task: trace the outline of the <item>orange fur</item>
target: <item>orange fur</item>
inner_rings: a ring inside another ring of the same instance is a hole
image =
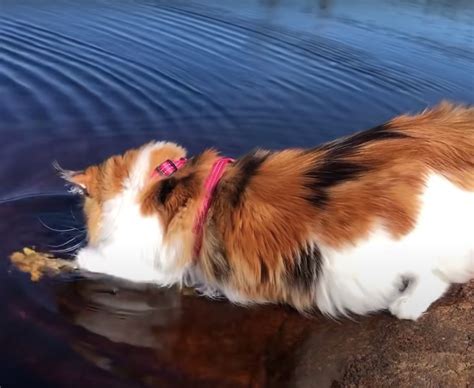
[[[75,173],[69,180],[73,184],[79,185],[85,188],[87,193],[84,203],[84,211],[86,218],[89,243],[94,244],[97,240],[101,223],[101,217],[104,202],[112,198],[122,191],[124,181],[134,164],[140,149],[128,151],[122,155],[116,155],[109,158],[99,165],[90,166],[82,172]]]
[[[207,283],[238,290],[246,299],[289,303],[301,310],[308,310],[314,302],[313,288],[306,287],[304,277],[318,268],[306,268],[318,264],[317,244],[338,248],[353,244],[366,236],[376,223],[382,221],[394,238],[406,235],[415,225],[424,179],[430,171],[438,173],[465,189],[474,190],[474,109],[443,103],[434,109],[412,116],[400,116],[377,128],[350,136],[310,150],[291,149],[273,153],[261,150],[247,155],[228,167],[214,195],[212,206],[205,224],[202,250],[197,262]],[[144,215],[156,214],[165,226],[165,241],[183,241],[185,254],[177,265],[191,265],[194,236],[192,230],[203,195],[203,183],[218,155],[214,150],[208,150],[189,161],[187,165],[170,177],[156,179],[145,186],[140,196],[141,208]],[[99,224],[101,203],[119,191],[125,175],[140,150],[132,150],[121,156],[115,156],[75,177],[78,183],[86,185],[91,197],[86,199],[85,210],[88,221],[89,238],[93,241]],[[165,160],[178,158],[186,154],[182,148],[170,145],[154,152],[150,159],[150,171]],[[314,255],[314,263],[305,262],[307,255]]]

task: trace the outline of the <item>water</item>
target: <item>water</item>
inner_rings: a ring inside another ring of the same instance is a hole
[[[54,174],[51,164],[56,159],[66,168],[77,169],[152,139],[172,140],[184,145],[193,154],[211,145],[234,157],[254,147],[277,148],[312,145],[378,124],[399,113],[420,110],[445,98],[474,104],[474,2],[467,0],[370,0],[362,1],[262,0],[220,1],[86,0],[81,2],[57,0],[2,0],[0,14],[0,138],[2,155],[0,169],[0,258],[0,386],[92,385],[110,386],[219,384],[235,386],[264,381],[262,376],[275,376],[282,360],[288,363],[284,381],[290,381],[298,361],[288,361],[300,347],[266,348],[274,342],[282,321],[301,319],[284,308],[269,307],[247,310],[152,288],[141,288],[108,279],[59,278],[31,284],[26,276],[11,269],[6,258],[11,251],[32,244],[44,249],[63,249],[80,240],[75,231],[52,232],[37,219],[58,230],[81,226],[82,221],[76,200],[66,196],[61,182]],[[338,334],[338,326],[328,322],[313,324],[332,328]],[[330,339],[321,338],[318,347],[330,346]],[[329,380],[334,368],[329,366],[323,375]],[[289,355],[279,361],[279,351]],[[274,360],[265,364],[262,357]]]

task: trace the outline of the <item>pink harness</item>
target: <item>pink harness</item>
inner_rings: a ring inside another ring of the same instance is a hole
[[[234,161],[234,159],[226,157],[222,157],[215,161],[208,176],[207,177],[204,184],[204,198],[193,227],[193,231],[196,235],[196,239],[194,249],[194,258],[198,258],[201,250],[203,233],[203,227],[212,202],[214,192],[222,177],[228,164]],[[168,177],[185,165],[187,161],[185,158],[181,158],[173,161],[167,160],[157,167],[153,172],[151,176],[152,178],[159,175]]]

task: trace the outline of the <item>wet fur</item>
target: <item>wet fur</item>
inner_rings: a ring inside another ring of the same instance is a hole
[[[194,221],[203,197],[203,183],[219,154],[214,150],[207,150],[191,159],[186,166],[168,178],[149,179],[151,171],[165,160],[185,156],[185,150],[171,143],[152,143],[77,173],[68,172],[65,178],[86,192],[85,211],[88,221],[89,245],[78,253],[78,262],[83,268],[140,281],[151,281],[166,285],[185,282],[204,285],[204,292],[210,295],[222,293],[235,303],[288,303],[303,312],[312,312],[316,306],[324,313],[334,316],[351,313],[364,314],[386,308],[400,318],[416,319],[454,282],[465,282],[474,276],[474,108],[444,104],[415,116],[400,116],[383,125],[309,150],[291,149],[275,152],[256,150],[244,156],[228,167],[216,191],[204,228],[202,249],[199,257],[193,257]],[[127,216],[121,210],[125,205]]]

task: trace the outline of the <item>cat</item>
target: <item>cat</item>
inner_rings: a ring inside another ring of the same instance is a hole
[[[79,171],[61,170],[61,174],[75,193],[83,196],[89,243],[79,251],[76,258],[79,267],[89,271],[103,273],[139,282],[151,282],[163,286],[193,284],[210,297],[222,295],[237,304],[270,303],[287,303],[306,315],[318,310],[329,316],[362,315],[387,309],[398,318],[416,320],[454,283],[462,283],[474,278],[474,107],[444,103],[415,115],[402,115],[374,128],[309,149],[289,149],[273,152],[257,149],[236,160],[222,157],[212,148],[186,160],[186,149],[169,142],[152,142]]]

